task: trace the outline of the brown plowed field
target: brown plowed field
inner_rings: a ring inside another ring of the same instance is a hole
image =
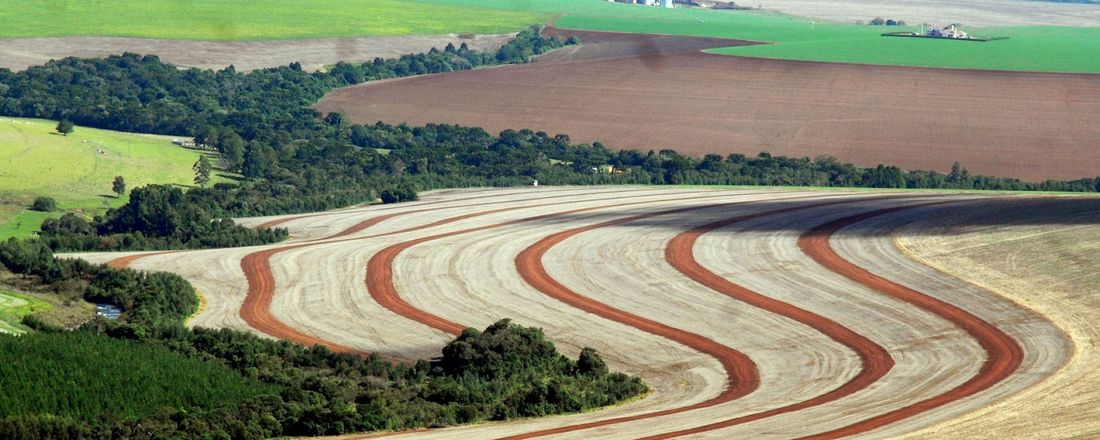
[[[736,45],[737,41],[583,32],[581,47],[550,54],[533,64],[407,78],[339,89],[324,97],[315,107],[322,112],[341,111],[359,123],[452,123],[483,127],[491,132],[518,127],[570,135],[574,141],[601,141],[613,148],[670,149],[695,155],[769,152],[776,155],[817,157],[824,154],[861,165],[891,164],[907,168],[946,171],[958,160],[973,173],[1036,180],[1094,177],[1100,174],[1100,125],[1094,122],[1100,111],[1100,75],[1051,74],[929,69],[820,63],[719,56],[699,52],[700,48]]]

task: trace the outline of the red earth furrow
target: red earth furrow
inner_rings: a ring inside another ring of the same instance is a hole
[[[329,211],[325,212],[286,217],[269,221],[256,226],[253,228],[269,228],[283,224],[288,222],[304,218],[308,218],[345,213],[340,211]],[[519,191],[515,192],[511,192],[495,194],[491,196],[477,196],[433,201],[420,203],[418,206],[420,206],[483,199],[487,197],[507,196],[521,194],[525,193],[530,191]],[[540,190],[546,192],[555,192],[571,190],[573,188],[564,188],[560,189]],[[377,210],[398,209],[403,208],[403,206],[398,205],[388,208],[380,208]],[[501,202],[491,202],[495,204]],[[456,208],[457,206],[447,208]]]
[[[542,292],[566,303],[606,318],[634,326],[637,321],[628,313],[608,308],[612,313],[602,309],[585,309],[598,303],[580,295],[557,282],[547,274],[541,261],[542,257],[550,248],[575,235],[597,229],[664,215],[738,204],[746,202],[729,203],[673,209],[624,218],[561,232],[543,239],[523,251],[516,260],[517,269],[527,282]],[[684,272],[692,279],[710,287],[709,282],[720,288],[715,290],[771,312],[790,317],[787,313],[803,318],[810,318],[806,313],[821,319],[814,322],[822,327],[811,326],[832,337],[831,333],[849,338],[869,356],[875,358],[874,367],[857,377],[857,385],[867,386],[882,377],[893,366],[893,360],[884,349],[866,338],[834,322],[782,302],[757,294],[718,277],[726,284],[720,286],[716,280]],[[727,379],[730,385],[723,393],[709,400],[694,405],[531,432],[503,438],[509,440],[516,440],[546,436],[609,425],[664,416],[709,407],[728,402],[747,394],[737,385],[743,378],[736,375],[737,369],[727,368]],[[698,230],[712,226],[716,228],[751,219],[799,210],[853,202],[848,199],[779,209],[740,216],[701,227],[677,236],[681,243],[668,245],[678,247],[688,244],[687,257],[693,260],[691,248],[701,232],[693,236]],[[733,425],[781,414],[774,410],[739,417]],[[679,270],[684,267],[680,248],[666,252],[666,259]],[[635,327],[670,339],[698,349],[693,345],[674,338],[687,335],[669,335],[654,332],[657,328]],[[652,438],[668,438],[692,433],[686,431],[655,436]],[[720,359],[719,354],[699,350]],[[705,342],[693,338],[692,343],[699,344]],[[697,432],[719,429],[715,427]],[[891,197],[881,197],[876,200],[883,200]],[[694,335],[707,341],[703,336]]]
[[[381,250],[373,255],[367,264],[367,274],[365,282],[372,297],[378,304],[399,315],[451,334],[459,334],[467,327],[416,308],[403,299],[398,292],[394,283],[393,265],[399,254],[411,247],[428,242],[458,235],[578,213],[603,209],[672,201],[726,197],[731,194],[714,195],[637,202],[582,208],[545,214],[503,222],[423,237],[395,244]],[[496,213],[509,210],[551,206],[560,204],[545,204],[541,205],[506,208],[485,213]],[[620,200],[628,197],[617,197],[612,199]],[[607,199],[593,199],[587,201],[598,201]],[[749,195],[755,193],[741,193],[741,195]]]
[[[474,217],[510,210],[570,203],[575,202],[562,202],[540,205],[504,208],[465,214],[422,225],[382,234],[320,242],[314,241],[256,252],[245,256],[240,263],[249,287],[246,297],[240,311],[240,315],[247,324],[256,330],[272,336],[308,345],[321,345],[338,352],[363,352],[304,333],[285,324],[271,313],[270,307],[275,295],[274,276],[270,267],[270,256],[290,250],[311,246],[375,238],[425,229]],[[403,215],[428,211],[456,208],[457,207],[442,207],[388,214],[365,220],[332,237],[347,235],[364,230],[384,220]],[[573,195],[558,195],[527,200],[569,197]],[[624,192],[647,191],[641,189],[612,192],[619,195]],[[619,196],[607,198],[590,200],[595,201],[625,198]],[[481,203],[474,206],[482,206],[502,202]],[[461,333],[461,327],[455,334]]]
[[[964,383],[940,395],[834,430],[805,437],[807,439],[833,439],[864,433],[922,413],[986,390],[1010,376],[1023,362],[1023,350],[1017,341],[997,327],[961,308],[871,273],[840,256],[830,247],[829,240],[838,230],[861,221],[905,209],[910,209],[925,205],[917,205],[882,209],[847,217],[824,224],[811,229],[800,236],[798,242],[801,249],[820,264],[831,270],[882,294],[904,301],[948,320],[975,338],[985,351],[986,359],[977,374]]]
[[[837,400],[866,388],[886,375],[893,367],[894,361],[889,352],[877,343],[837,322],[815,313],[761,294],[739,285],[707,269],[694,258],[694,245],[703,234],[744,221],[790,211],[790,210],[740,216],[704,225],[678,235],[671,240],[666,248],[666,261],[679,271],[693,280],[715,291],[737,300],[799,322],[817,330],[831,339],[855,351],[861,361],[861,368],[857,375],[837,388],[807,400],[761,412],[746,415],[688,429],[645,437],[645,440],[667,439],[730,427],[782,414],[798,411]]]

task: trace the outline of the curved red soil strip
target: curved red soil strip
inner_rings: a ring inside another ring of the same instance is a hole
[[[861,368],[857,375],[839,387],[810,399],[781,407],[683,430],[646,437],[643,439],[650,440],[667,439],[725,428],[782,414],[798,411],[837,400],[866,388],[886,375],[893,368],[894,360],[886,349],[868,338],[830,319],[812,312],[761,294],[734,283],[704,267],[694,258],[694,247],[699,237],[708,232],[752,219],[791,211],[798,208],[735,217],[701,226],[678,235],[671,240],[666,248],[666,261],[679,271],[693,280],[715,291],[758,308],[786,317],[811,327],[837,342],[856,352],[861,362]]]
[[[782,302],[745,289],[708,271],[694,261],[692,250],[697,237],[708,231],[742,221],[799,210],[853,202],[851,199],[790,207],[744,215],[702,226],[676,236],[666,248],[666,261],[692,279],[717,291],[762,309],[798,320],[805,319],[807,324],[830,336],[841,336],[852,341],[854,350],[871,360],[872,368],[866,368],[853,382],[864,387],[881,378],[893,365],[893,359],[881,346],[835,322]],[[721,353],[708,352],[694,346],[710,340],[696,334],[687,342],[677,339],[688,335],[675,335],[655,332],[663,330],[652,326],[645,328],[636,326],[635,316],[606,306],[608,310],[584,308],[599,303],[582,296],[562,285],[549,276],[541,262],[542,257],[550,248],[575,235],[601,228],[664,215],[751,202],[736,202],[731,203],[672,209],[634,216],[569,230],[547,237],[524,250],[516,260],[517,269],[527,282],[544,293],[578,308],[684,344],[722,360]],[[728,402],[747,394],[740,384],[747,379],[737,373],[746,371],[743,365],[726,369],[729,387],[716,397],[694,405],[531,432],[503,438],[513,440],[546,436],[620,423],[664,416],[712,406]],[[780,414],[778,409],[748,415],[720,423],[739,424]],[[717,426],[709,429],[689,430],[655,436],[651,438],[667,438],[721,428]],[[753,388],[759,383],[758,375],[748,380],[755,381]],[[809,406],[818,404],[814,398]],[[876,200],[888,199],[892,197],[881,197]],[[755,364],[751,372],[756,375]]]
[[[961,308],[871,273],[838,255],[829,244],[829,240],[838,230],[861,221],[893,212],[928,205],[918,205],[882,209],[840,219],[813,228],[801,235],[798,241],[801,250],[820,264],[831,270],[882,294],[904,301],[948,320],[975,338],[985,351],[986,358],[979,372],[966,382],[940,395],[834,430],[805,437],[809,439],[832,439],[864,433],[936,408],[983,391],[1007,378],[1019,368],[1023,358],[1023,350],[1017,341],[997,327]]]
[[[356,206],[349,209],[330,211],[286,217],[273,220],[255,226],[254,228],[269,228],[283,224],[292,221],[304,218],[310,218],[322,216],[355,212]],[[423,202],[416,206],[421,206],[464,201],[483,199],[490,197],[506,196],[527,193],[531,190],[522,191],[494,194],[490,196],[478,196]],[[539,190],[545,192],[556,192],[572,190],[576,188],[563,188],[557,189]],[[380,208],[378,211],[393,209],[399,209],[405,207],[398,204],[388,208]],[[369,205],[362,205],[359,207],[369,206]],[[492,203],[501,203],[502,201]]]
[[[398,292],[394,283],[393,265],[399,254],[409,248],[427,242],[458,235],[578,213],[602,209],[678,200],[686,200],[722,197],[729,197],[729,193],[715,195],[636,202],[582,208],[545,214],[504,222],[422,237],[392,245],[374,254],[368,262],[365,283],[371,296],[378,304],[399,315],[447,333],[458,335],[467,327],[414,307],[403,299]],[[443,220],[447,222],[471,217],[512,210],[568,204],[573,202],[560,203],[515,207],[464,215],[457,218]],[[604,199],[591,199],[585,201],[620,200],[628,197],[615,197]],[[741,193],[747,195],[754,193]]]
[[[154,252],[137,254],[120,257],[110,260],[105,264],[109,267],[116,269],[120,269],[125,268],[134,261],[142,258],[172,253],[178,251],[162,251],[158,252]]]
[[[285,324],[271,313],[270,307],[275,295],[274,277],[269,264],[271,256],[285,251],[324,244],[375,238],[424,229],[458,221],[469,218],[514,209],[528,208],[533,206],[521,206],[464,214],[427,224],[381,234],[322,242],[314,241],[260,251],[245,256],[240,263],[249,286],[247,294],[239,314],[245,322],[254,329],[277,338],[285,339],[308,345],[321,345],[337,352],[363,352],[307,334]],[[429,211],[463,207],[461,206],[424,209],[387,214],[368,219],[325,239],[343,237],[364,230],[381,222],[398,216]],[[532,200],[568,197],[572,194],[527,199]],[[478,204],[474,206],[513,202],[511,201],[497,201]],[[649,191],[645,189],[617,191],[610,192],[616,194],[624,192]],[[554,205],[554,203],[536,206]],[[461,327],[455,334],[461,333]]]

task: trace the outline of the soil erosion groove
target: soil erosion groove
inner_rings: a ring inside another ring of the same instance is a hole
[[[623,218],[563,231],[540,240],[520,253],[516,260],[517,269],[527,282],[545,294],[575,307],[681,343],[718,359],[726,368],[729,385],[725,391],[712,399],[688,406],[531,432],[502,438],[509,440],[527,439],[664,416],[713,406],[734,400],[750,393],[759,385],[759,375],[753,363],[751,372],[754,377],[737,376],[748,371],[746,365],[728,367],[720,352],[706,351],[712,340],[677,329],[667,334],[663,324],[647,323],[645,318],[610,308],[575,292],[556,281],[546,271],[541,259],[546,252],[568,238],[597,229],[665,215],[726,206],[745,204],[753,202],[733,202],[672,209]],[[887,373],[893,365],[893,359],[884,349],[866,338],[834,322],[818,316],[821,320],[809,325],[831,337],[843,335],[847,339],[841,342],[852,347],[858,353],[874,358],[856,379],[856,384],[866,387]],[[695,239],[687,240],[696,230],[710,226],[716,228],[742,221],[805,209],[870,200],[888,200],[897,196],[887,196],[870,199],[833,201],[796,206],[743,215],[703,226],[679,235],[673,240],[680,239],[676,246],[693,245]],[[721,286],[725,290],[713,289],[736,299],[742,298],[725,292],[752,293],[762,298],[756,299],[746,296],[743,302],[786,317],[790,309],[800,310],[789,304],[759,295],[734,284],[734,291],[728,286]],[[705,429],[695,428],[687,432],[657,435],[652,438],[667,438],[721,428],[764,418],[802,408],[796,408],[786,411],[772,410],[751,414],[724,422],[729,424]],[[680,262],[678,252],[666,250],[666,258],[678,270],[684,271],[673,262]],[[752,380],[753,389],[744,390],[746,380]],[[782,200],[794,200],[808,197],[793,197]],[[824,402],[809,401],[810,406]],[[693,259],[690,246],[687,255]],[[699,283],[690,273],[684,273]],[[830,196],[807,196],[813,198]],[[678,254],[670,257],[669,252]]]
[[[1011,375],[1022,363],[1023,351],[1018,342],[999,328],[961,308],[874,274],[843,258],[831,248],[830,239],[842,228],[875,217],[902,210],[932,205],[924,204],[881,209],[843,218],[814,227],[799,237],[798,244],[802,251],[826,268],[885,295],[904,301],[942,317],[965,331],[978,341],[986,353],[986,359],[977,374],[964,383],[940,395],[837,429],[805,437],[809,439],[833,439],[864,433],[942,406],[988,389]]]

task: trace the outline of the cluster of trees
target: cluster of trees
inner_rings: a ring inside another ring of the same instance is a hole
[[[197,309],[199,302],[193,288],[185,279],[174,274],[158,272],[143,272],[127,269],[114,269],[76,259],[61,259],[54,257],[52,251],[43,241],[35,239],[21,240],[12,238],[0,244],[0,268],[28,277],[34,277],[37,283],[62,296],[79,296],[90,302],[112,304],[124,309],[123,319],[141,328],[182,322]]]
[[[875,26],[906,26],[906,22],[902,20],[889,19],[885,19],[881,17],[876,17],[871,19],[867,24]],[[858,21],[856,24],[862,25],[864,23],[862,21]]]
[[[58,219],[48,219],[41,225],[41,240],[54,250],[100,251],[227,247],[267,244],[288,238],[286,229],[252,229],[237,225],[227,217],[224,209],[212,198],[206,197],[211,191],[202,189],[187,192],[170,185],[150,185],[132,190],[128,202],[119,208],[108,211],[105,216],[98,216],[90,222],[75,214],[69,213]]]
[[[247,378],[223,365],[181,355],[156,344],[136,344],[129,341],[107,338],[90,331],[38,331],[19,337],[0,337],[0,387],[6,395],[0,402],[0,417],[14,418],[13,428],[19,429],[19,418],[48,414],[67,416],[77,420],[91,420],[102,417],[122,419],[137,419],[149,416],[162,407],[195,408],[210,410],[231,405],[260,394],[270,394],[275,388],[252,378]],[[0,431],[1,438],[13,438]]]
[[[213,127],[230,127],[245,140],[270,140],[261,136],[261,132],[287,133],[296,138],[317,116],[310,106],[329,90],[370,80],[470,69],[489,65],[526,62],[533,56],[576,41],[541,37],[536,26],[519,33],[516,38],[492,53],[471,50],[464,44],[458,47],[449,44],[445,49],[358,64],[339,63],[326,72],[304,72],[298,62],[287,66],[239,73],[232,66],[219,71],[192,69],[181,70],[162,62],[155,56],[142,56],[130,53],[98,59],[65,58],[16,73],[0,68],[0,114],[60,120],[86,126],[125,131],[200,136]]]

